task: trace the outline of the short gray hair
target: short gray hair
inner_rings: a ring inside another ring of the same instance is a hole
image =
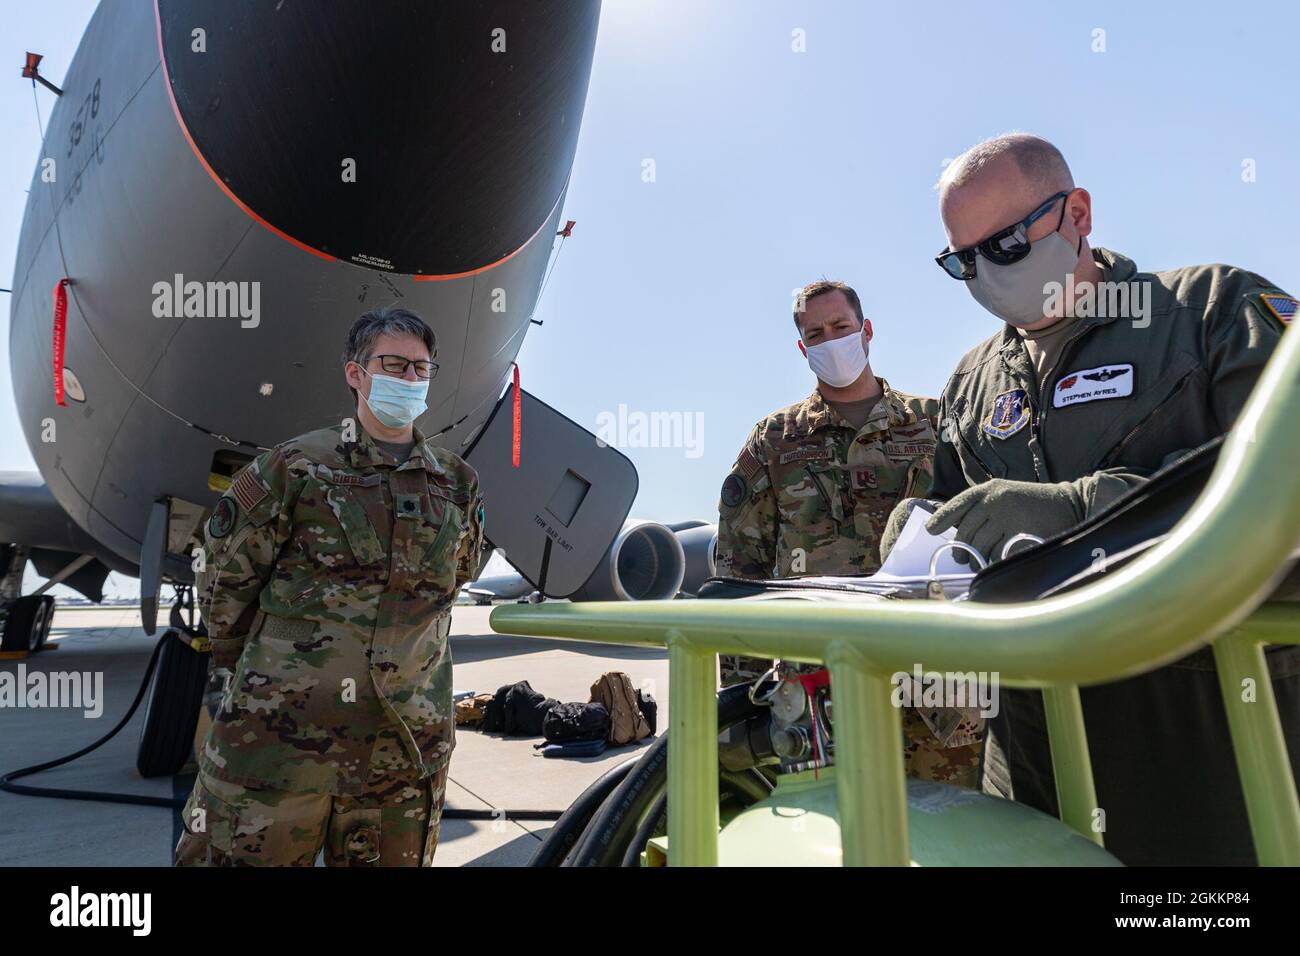
[[[428,349],[431,358],[436,355],[436,338],[434,333],[421,317],[408,309],[392,306],[385,306],[366,312],[355,321],[348,333],[342,357],[343,363],[354,362],[363,365],[368,360],[378,338],[383,335],[408,335],[422,340]]]
[[[388,306],[366,312],[356,320],[349,331],[342,357],[344,364],[351,362],[363,363],[370,355],[376,341],[382,335],[407,335],[422,339],[432,358],[436,353],[436,339],[432,330],[417,314],[404,308]]]
[[[1032,134],[1015,131],[982,141],[961,154],[946,167],[935,187],[942,194],[953,188],[964,185],[974,178],[986,167],[1004,155],[1012,157],[1024,176],[1037,185],[1056,191],[1075,188],[1072,174],[1060,150],[1047,140]]]

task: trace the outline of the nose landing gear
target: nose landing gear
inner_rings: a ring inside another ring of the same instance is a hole
[[[190,759],[204,695],[208,688],[210,652],[205,649],[206,631],[195,609],[192,588],[178,585],[170,619],[171,626],[165,634],[154,678],[148,692],[137,756],[137,769],[144,778],[176,775]]]

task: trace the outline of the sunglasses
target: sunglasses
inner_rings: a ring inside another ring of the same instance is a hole
[[[997,232],[973,246],[955,251],[944,250],[935,260],[941,268],[954,279],[968,281],[976,276],[975,256],[977,252],[990,262],[999,265],[1008,265],[1020,261],[1029,253],[1031,246],[1027,234],[1032,224],[1049,212],[1056,202],[1069,195],[1071,190],[1057,193],[1044,202],[1024,219]],[[1061,217],[1063,221],[1065,207],[1062,203]]]

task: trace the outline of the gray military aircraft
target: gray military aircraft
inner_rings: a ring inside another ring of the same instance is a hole
[[[339,344],[358,313],[397,302],[427,318],[437,335],[439,367],[419,429],[472,462],[481,476],[491,542],[541,594],[567,597],[610,564],[638,483],[630,461],[528,393],[507,384],[535,308],[555,243],[583,112],[600,12],[599,0],[504,0],[434,5],[405,0],[320,5],[206,0],[119,0],[97,8],[60,88],[40,74],[40,57],[29,54],[25,75],[47,87],[54,102],[25,211],[11,297],[10,353],[17,408],[40,474],[0,473],[0,604],[6,649],[39,647],[49,629],[53,601],[44,591],[59,581],[98,601],[109,570],[140,577],[146,631],[153,634],[162,584],[173,584],[186,607],[196,531],[234,474],[262,450],[300,433],[342,421],[354,411],[339,371]],[[19,594],[28,561],[51,582],[34,595]],[[197,630],[198,621],[173,607],[172,625]]]

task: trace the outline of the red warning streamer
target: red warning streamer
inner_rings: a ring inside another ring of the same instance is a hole
[[[521,432],[521,407],[520,376],[519,367],[515,363],[513,371],[513,420],[512,443],[512,466],[516,468],[520,466]]]
[[[66,277],[59,280],[53,290],[53,341],[52,345],[54,389],[56,404],[65,407],[64,386],[64,358],[66,331],[67,297],[66,288],[70,281]]]

